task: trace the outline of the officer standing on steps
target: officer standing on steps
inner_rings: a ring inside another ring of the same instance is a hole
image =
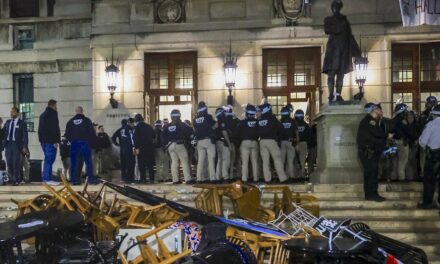
[[[430,96],[426,98],[425,109],[421,114],[418,123],[420,131],[422,131],[425,127],[428,122],[432,120],[431,114],[430,114],[432,110],[438,103],[437,98],[434,96]],[[424,170],[426,158],[426,154],[425,150],[421,149],[420,150],[420,155],[419,159],[421,171],[420,170],[420,175],[424,176]]]
[[[298,170],[300,173],[300,177],[303,178],[306,176],[305,165],[306,158],[308,153],[308,144],[311,138],[311,130],[309,124],[305,122],[304,117],[304,111],[300,109],[296,110],[294,115],[296,124],[297,126],[299,136],[297,144],[297,147],[299,158],[298,157],[299,162],[299,166]]]
[[[408,144],[410,140],[411,134],[409,125],[407,119],[407,108],[408,108],[406,104],[401,103],[396,105],[395,110],[395,116],[392,120],[393,127],[391,132],[394,134],[393,139],[395,144],[397,148],[397,155],[394,160],[393,164],[396,171],[397,169],[397,179],[401,181],[405,180],[406,176],[405,171],[406,166],[408,162],[409,148]]]
[[[198,105],[197,115],[196,116],[193,123],[194,125],[195,135],[197,139],[197,151],[198,155],[197,172],[197,181],[200,182],[207,180],[202,177],[207,158],[209,178],[211,182],[216,182],[215,167],[216,149],[214,139],[213,140],[215,125],[216,123],[212,116],[208,114],[207,106],[205,102],[201,101]]]
[[[162,120],[157,120],[154,125],[155,137],[154,143],[155,153],[156,171],[157,181],[160,182],[165,182],[169,180],[169,171],[170,165],[168,153],[165,149],[164,151],[164,145],[162,140],[163,124]]]
[[[255,118],[256,112],[255,106],[248,104],[245,109],[245,119],[240,121],[237,127],[237,135],[241,141],[240,147],[240,151],[242,164],[242,181],[246,183],[249,179],[249,159],[251,162],[252,168],[252,172],[253,180],[255,183],[259,181],[259,172],[258,155],[259,151],[258,138],[258,130],[257,119]]]
[[[127,183],[130,183],[134,181],[134,176],[136,161],[133,151],[134,147],[134,143],[133,139],[135,123],[133,118],[129,118],[127,121],[127,125],[121,131],[120,146],[122,154],[123,153],[122,157],[124,158],[125,169],[122,180]]]
[[[298,131],[295,120],[290,117],[291,112],[291,108],[287,106],[282,108],[280,113],[281,117],[281,121],[282,127],[280,135],[281,143],[281,156],[287,176],[291,179],[295,178],[294,164],[296,153],[295,147],[297,143],[297,139],[299,138]]]
[[[379,161],[386,144],[387,136],[379,123],[382,111],[379,106],[373,103],[367,103],[365,106],[365,110],[368,114],[364,117],[360,123],[357,136],[358,154],[363,166],[364,174],[364,186],[365,200],[381,202],[386,200],[378,194],[378,177]]]
[[[146,180],[146,170],[148,167],[149,177],[149,183],[152,184],[154,183],[154,154],[153,141],[155,134],[153,128],[149,125],[144,122],[144,117],[140,114],[136,114],[134,120],[136,124],[134,131],[133,141],[134,145],[134,153],[138,158],[138,163],[140,175],[140,182],[145,184]]]
[[[217,108],[215,114],[216,114],[217,122],[215,131],[215,135],[217,156],[216,176],[217,182],[222,180],[226,181],[230,181],[230,170],[232,147],[233,149],[232,143],[230,139],[230,131],[228,130],[225,109],[223,108]]]
[[[171,111],[171,123],[164,126],[162,135],[163,143],[167,148],[171,158],[171,172],[173,180],[173,184],[180,184],[181,182],[179,178],[179,161],[182,165],[185,182],[187,184],[194,184],[195,182],[191,177],[190,167],[188,153],[186,146],[186,144],[190,142],[190,138],[193,133],[192,128],[187,125],[181,121],[181,114],[179,110],[176,109]]]
[[[422,203],[418,205],[418,208],[423,209],[431,209],[436,207],[433,201],[436,185],[436,183],[440,189],[440,119],[440,105],[437,105],[432,109],[431,114],[432,120],[427,124],[420,137],[419,142],[420,146],[426,151],[426,159],[424,171],[423,182],[423,199]],[[440,203],[440,194],[437,201]]]
[[[270,183],[272,181],[272,177],[270,167],[270,157],[272,157],[275,168],[280,182],[284,182],[288,179],[283,168],[283,164],[281,158],[281,151],[278,143],[280,130],[282,129],[282,126],[275,116],[272,112],[272,107],[269,103],[265,103],[259,107],[261,110],[261,116],[258,122],[258,132],[260,140],[260,152],[263,164],[263,173],[266,183]]]
[[[121,176],[122,180],[126,179],[126,167],[124,154],[121,144],[122,137],[125,136],[125,129],[127,125],[127,119],[123,119],[122,121],[121,119],[121,127],[114,132],[116,133],[113,134],[111,139],[113,144],[118,147],[119,147],[120,159],[120,164]]]

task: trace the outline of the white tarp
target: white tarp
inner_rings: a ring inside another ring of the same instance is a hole
[[[403,26],[408,27],[421,25],[425,24],[432,25],[440,25],[440,0],[399,0],[400,4]]]

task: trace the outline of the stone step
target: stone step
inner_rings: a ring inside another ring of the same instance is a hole
[[[394,199],[379,203],[378,202],[352,199],[354,200],[335,200],[331,201],[327,200],[320,200],[319,203],[321,208],[330,210],[333,209],[343,209],[347,208],[366,209],[378,209],[382,208],[397,209],[412,209],[416,208],[418,201],[416,200],[402,200],[400,199],[396,200]]]
[[[414,242],[424,239],[432,241],[437,241],[435,242],[440,243],[440,229],[430,228],[415,228],[417,229],[410,228],[401,228],[391,229],[384,227],[382,228],[374,229],[374,231],[381,234],[389,237],[396,240],[406,243],[414,244]]]
[[[437,221],[440,221],[439,213],[438,210],[423,210],[415,209],[409,210],[389,209],[385,208],[377,209],[367,209],[345,208],[341,208],[339,209],[330,209],[332,210],[325,209],[321,209],[320,213],[327,218],[338,218],[345,217],[349,218],[355,216],[358,218],[371,217],[411,217],[417,218],[432,217],[438,217]],[[394,218],[393,221],[398,219]]]
[[[409,229],[425,229],[427,228],[436,229],[440,228],[440,219],[438,216],[434,217],[412,218],[414,217],[398,217],[400,218],[392,217],[360,217],[356,216],[355,218],[352,218],[354,224],[356,222],[361,222],[367,224],[370,228],[374,230],[383,228],[394,229],[398,229],[402,228]],[[336,218],[335,216],[334,220],[338,220],[340,221],[345,219],[343,218]]]

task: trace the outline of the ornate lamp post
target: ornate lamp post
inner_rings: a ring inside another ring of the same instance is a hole
[[[117,88],[117,84],[118,78],[119,69],[114,62],[113,53],[113,44],[112,46],[112,54],[111,61],[106,60],[106,66],[105,70],[106,74],[106,84],[111,96],[109,100],[112,107],[113,108],[118,108],[118,103],[116,99],[114,99],[114,94]]]
[[[368,63],[369,63],[367,54],[365,53],[360,57],[355,59],[354,64],[355,76],[355,80],[359,88],[359,93],[354,96],[355,101],[356,100],[360,100],[363,98],[364,92],[363,88],[366,81],[367,75]]]
[[[227,104],[232,105],[233,105],[233,103],[232,88],[235,87],[236,77],[236,71],[238,66],[237,63],[237,54],[233,53],[232,54],[231,43],[230,41],[230,47],[229,51],[224,58],[224,65],[225,79],[225,83],[228,89],[229,94],[227,98]]]

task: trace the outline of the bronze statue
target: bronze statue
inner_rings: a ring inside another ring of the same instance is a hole
[[[359,46],[353,36],[352,33],[350,24],[346,17],[340,13],[343,6],[342,0],[334,0],[331,5],[331,9],[334,15],[325,18],[324,23],[325,32],[329,37],[324,60],[323,73],[328,74],[329,103],[336,99],[336,101],[343,101],[341,94],[342,90],[344,75],[353,71],[352,58],[361,56],[361,52]],[[336,87],[336,94],[335,91],[335,85]]]

